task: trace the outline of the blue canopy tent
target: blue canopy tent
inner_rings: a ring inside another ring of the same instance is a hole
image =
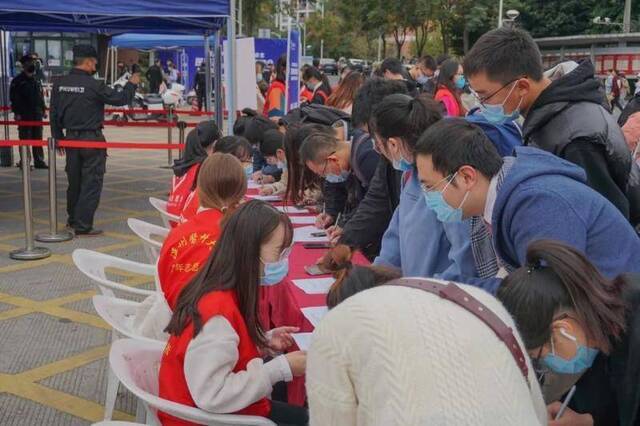
[[[231,66],[235,66],[235,0],[91,0],[54,0],[0,0],[0,31],[54,31],[77,32],[96,32],[105,34],[136,33],[162,33],[179,35],[186,34],[205,36],[202,42],[208,44],[207,38],[214,34],[219,35],[220,28],[226,23],[228,35],[232,42],[229,50]],[[220,102],[220,96],[216,96],[216,119],[222,125],[222,106]],[[6,79],[6,65],[5,43],[1,43],[3,79]],[[229,111],[235,111],[235,93],[231,93],[228,97]],[[216,93],[220,92],[219,77],[216,77]],[[210,63],[210,50],[207,49],[206,60]],[[219,42],[216,42],[216,55],[219,56]],[[210,97],[206,105],[210,108]],[[218,66],[221,61],[215,61]]]

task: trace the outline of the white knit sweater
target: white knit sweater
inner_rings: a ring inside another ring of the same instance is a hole
[[[329,312],[315,332],[308,355],[306,386],[309,400],[311,425],[370,426],[459,425],[522,426],[546,424],[546,409],[530,363],[529,388],[509,351],[488,327],[473,315],[457,305],[422,290],[401,287],[383,286],[357,294]],[[496,299],[481,290],[467,286],[461,286],[490,308],[514,329],[512,320]]]

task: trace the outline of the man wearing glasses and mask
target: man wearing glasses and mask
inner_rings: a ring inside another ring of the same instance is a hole
[[[527,32],[517,29],[501,28],[486,33],[479,39],[465,58],[463,66],[472,90],[480,104],[480,110],[487,120],[495,124],[516,120],[520,115],[524,116],[523,136],[524,144],[545,150],[582,167],[586,172],[587,184],[614,204],[633,225],[640,223],[640,169],[635,165],[623,135],[615,120],[604,106],[606,100],[599,81],[594,76],[594,68],[590,61],[566,62],[544,73],[540,52],[535,42]]]

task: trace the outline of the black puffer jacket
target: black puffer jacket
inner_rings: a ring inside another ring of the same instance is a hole
[[[585,168],[589,186],[599,192],[615,205],[634,225],[640,223],[640,170],[632,160],[630,152],[620,128],[612,116],[603,106],[604,95],[600,84],[594,77],[594,66],[588,60],[580,63],[576,68],[552,82],[541,94],[527,113],[523,131],[524,144],[545,150]]]

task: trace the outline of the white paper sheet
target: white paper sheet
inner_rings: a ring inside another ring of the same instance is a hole
[[[307,333],[296,333],[291,335],[294,339],[298,347],[301,351],[306,351],[309,349],[311,341],[311,337],[313,333],[309,332],[305,332]]]
[[[329,277],[325,278],[321,278],[301,279],[293,280],[294,284],[308,294],[327,294],[331,286],[335,281],[334,277]]]
[[[300,209],[294,206],[276,206],[276,210],[277,209],[282,212],[289,214],[306,214],[311,213],[306,209]]]
[[[329,240],[328,236],[326,236],[326,232],[318,229],[314,226],[304,226],[306,227],[295,228],[294,233],[293,242],[328,242]],[[319,232],[324,232],[325,234],[324,236],[316,237],[310,234]]]
[[[253,181],[254,180],[250,180],[249,179],[247,188],[250,189],[257,189],[261,187],[262,186],[258,183]]]
[[[312,307],[302,308],[301,310],[303,314],[309,321],[314,327],[314,328],[318,326],[323,317],[328,313],[328,308],[325,306],[320,306],[318,307]]]
[[[247,198],[250,198],[265,201],[281,201],[282,197],[278,195],[247,195]]]
[[[293,224],[296,225],[302,224],[307,225],[314,224],[316,219],[314,216],[291,216],[290,219]]]

